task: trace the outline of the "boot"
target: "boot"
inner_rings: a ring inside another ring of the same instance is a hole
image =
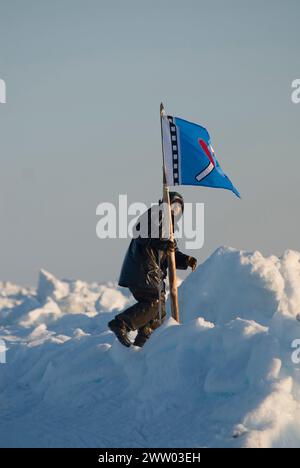
[[[139,331],[137,335],[133,344],[135,346],[139,347],[143,347],[146,342],[149,338],[149,336],[148,336],[143,333]]]
[[[122,345],[126,347],[130,347],[132,344],[128,337],[128,332],[130,331],[125,322],[117,318],[114,319],[108,323],[108,327],[109,327],[111,331],[113,331],[119,341]]]
[[[137,335],[133,344],[138,347],[143,347],[146,342],[150,337],[153,331],[149,323],[147,325],[139,329]]]

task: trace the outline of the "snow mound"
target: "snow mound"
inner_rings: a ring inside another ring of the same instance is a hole
[[[170,318],[153,335],[143,349],[122,347],[107,328],[107,323],[114,315],[134,301],[126,291],[113,284],[89,284],[82,281],[60,281],[48,272],[41,271],[37,290],[20,288],[7,283],[0,283],[0,341],[2,353],[4,342],[7,349],[6,364],[0,364],[0,446],[5,447],[214,447],[300,447],[300,363],[300,355],[293,343],[295,339],[300,340],[300,323],[297,319],[300,309],[300,252],[288,251],[280,258],[273,256],[265,258],[258,252],[250,253],[222,247],[182,283],[179,289],[182,325]]]
[[[58,300],[68,295],[69,291],[68,285],[64,282],[58,280],[52,275],[48,272],[42,269],[40,270],[38,286],[37,293],[37,298],[41,303],[45,302],[49,298],[56,300]]]
[[[180,303],[183,320],[189,320],[200,315],[216,323],[223,324],[237,317],[254,320],[267,325],[279,307],[281,312],[294,318],[300,311],[300,253],[288,250],[280,259],[274,255],[266,258],[259,252],[249,253],[230,248],[221,247],[204,264],[199,266],[194,274],[189,276],[184,282],[180,289]]]

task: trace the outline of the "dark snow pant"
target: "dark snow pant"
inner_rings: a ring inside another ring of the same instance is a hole
[[[130,290],[137,302],[137,303],[130,307],[120,314],[117,315],[116,318],[123,320],[130,330],[138,330],[138,333],[134,343],[138,346],[142,346],[150,336],[154,330],[158,328],[165,319],[166,315],[165,300],[165,291],[162,289],[161,296],[161,321],[159,314],[159,294],[157,290],[153,289],[138,289],[130,288]]]

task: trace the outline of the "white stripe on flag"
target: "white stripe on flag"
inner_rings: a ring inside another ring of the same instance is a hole
[[[210,163],[205,170],[204,170],[196,176],[196,178],[198,182],[202,180],[208,175],[212,172],[215,166],[211,163]]]

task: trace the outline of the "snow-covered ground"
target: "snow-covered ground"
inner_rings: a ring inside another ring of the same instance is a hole
[[[0,446],[123,447],[300,447],[300,365],[292,362],[292,342],[300,337],[300,323],[297,319],[300,309],[300,252],[288,251],[280,258],[273,256],[265,258],[259,252],[247,253],[228,248],[220,248],[181,284],[179,294],[183,322],[180,326],[170,319],[157,331],[143,349],[122,347],[107,328],[107,321],[133,301],[126,291],[113,284],[88,284],[82,281],[61,281],[41,270],[37,289],[26,289],[7,283],[0,283],[0,338],[4,339],[7,347],[6,364],[0,364]]]

